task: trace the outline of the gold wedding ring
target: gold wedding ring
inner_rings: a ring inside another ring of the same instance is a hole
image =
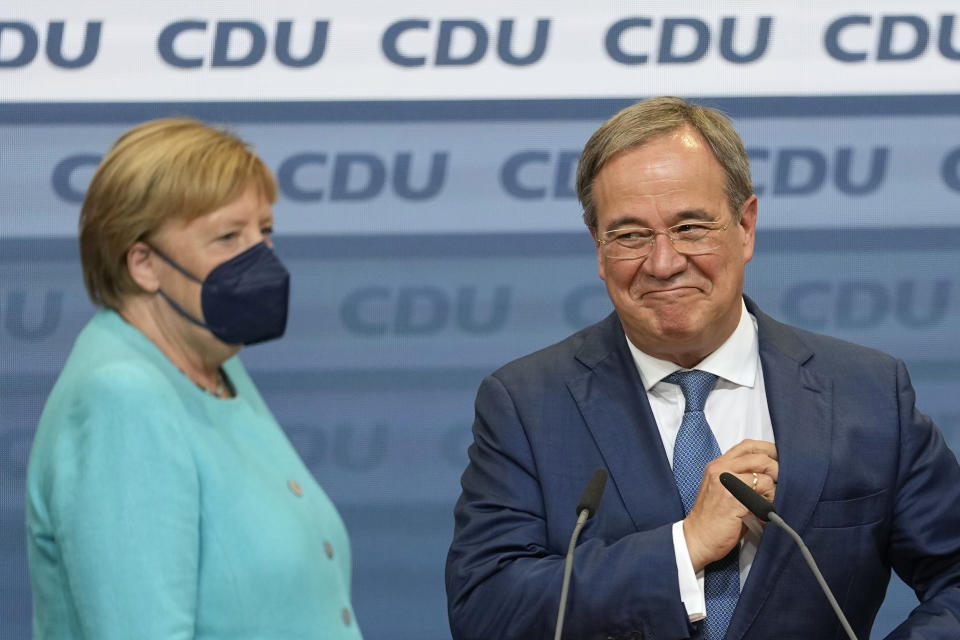
[[[753,472],[753,476],[752,487],[754,491],[757,491],[758,479],[758,474],[755,472]]]

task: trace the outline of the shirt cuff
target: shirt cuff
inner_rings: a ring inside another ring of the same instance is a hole
[[[677,568],[680,596],[691,622],[696,622],[705,618],[704,571],[698,573],[694,571],[683,531],[683,520],[673,524],[672,529],[673,542]]]

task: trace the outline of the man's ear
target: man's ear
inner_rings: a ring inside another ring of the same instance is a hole
[[[160,285],[156,270],[156,262],[154,253],[148,244],[142,241],[137,241],[127,250],[126,261],[128,271],[136,284],[145,292],[154,293],[159,289]]]
[[[758,213],[758,200],[756,195],[751,195],[743,205],[741,209],[740,221],[738,226],[742,233],[742,251],[744,264],[752,260],[754,247],[756,226]]]

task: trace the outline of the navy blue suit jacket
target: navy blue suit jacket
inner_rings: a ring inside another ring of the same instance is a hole
[[[568,638],[687,638],[693,632],[680,597],[670,526],[684,515],[669,463],[619,319],[615,314],[548,348],[508,364],[484,380],[477,395],[474,439],[455,512],[456,526],[446,569],[449,619],[455,640],[552,639],[562,577],[563,559],[576,518],[575,505],[594,468],[605,467],[611,476],[597,516],[588,521],[578,544],[564,634]],[[920,604],[890,638],[960,639],[960,466],[933,422],[914,408],[914,393],[903,363],[880,352],[784,325],[765,315],[748,299],[748,309],[758,320],[760,359],[781,467],[775,502],[779,512],[805,539],[859,638],[866,640],[893,569],[917,592]],[[765,531],[726,637],[731,640],[771,638],[844,638],[836,618],[793,542],[772,525]]]

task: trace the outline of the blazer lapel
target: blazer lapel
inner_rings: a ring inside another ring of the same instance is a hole
[[[615,312],[587,336],[576,358],[590,369],[586,372],[568,380],[567,385],[576,402],[606,464],[611,484],[615,487],[637,530],[644,530],[683,518],[683,509],[668,460],[638,372],[626,344],[626,339]]]
[[[587,335],[577,357],[589,370],[566,382],[605,461],[610,478],[638,531],[682,519],[683,509],[661,439],[618,318],[614,313]],[[764,384],[779,456],[780,470],[775,506],[786,522],[801,533],[809,522],[827,476],[832,428],[832,389],[829,381],[813,374],[803,366],[814,355],[792,329],[763,314],[749,298],[745,298],[748,309],[757,319]],[[749,631],[770,592],[778,582],[791,553],[799,553],[788,535],[771,525],[765,531],[726,636],[727,640],[740,640]]]
[[[748,308],[758,321],[761,361],[767,398],[779,459],[779,478],[774,503],[778,512],[791,527],[800,532],[807,526],[824,485],[828,469],[832,423],[832,389],[829,381],[813,374],[803,366],[814,355],[792,329],[773,320],[760,312],[748,298]],[[789,579],[781,574],[786,562],[792,553],[799,553],[793,541],[782,531],[772,525],[766,527],[726,638],[737,640],[747,632],[757,616],[766,598],[779,579]]]

